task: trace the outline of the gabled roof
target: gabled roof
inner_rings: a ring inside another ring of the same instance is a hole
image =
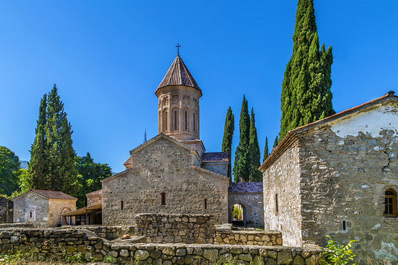
[[[203,153],[202,157],[202,161],[205,162],[216,162],[220,161],[224,162],[228,162],[229,159],[228,154],[227,152],[206,152],[208,153]]]
[[[41,196],[48,199],[57,199],[72,200],[76,200],[78,199],[74,197],[64,193],[60,191],[41,190],[38,189],[32,189],[12,199],[14,200],[23,196],[31,192],[32,192]]]
[[[191,74],[188,69],[179,55],[177,55],[177,56],[168,70],[168,71],[159,85],[156,91],[155,90],[155,94],[160,88],[168,86],[183,86],[192,87],[197,89],[201,91],[200,87],[198,85]]]
[[[236,192],[240,193],[251,192],[263,192],[263,183],[261,182],[232,182],[228,190],[228,192]]]
[[[283,139],[279,142],[278,146],[273,149],[270,155],[263,163],[259,168],[260,171],[264,171],[272,164],[301,136],[309,132],[309,130],[318,127],[324,126],[335,121],[349,118],[351,115],[362,112],[367,111],[375,107],[380,104],[393,101],[398,102],[398,97],[394,95],[395,91],[389,91],[388,93],[378,98],[354,107],[335,114],[325,118],[305,125],[297,128],[288,132]]]
[[[165,139],[189,151],[191,151],[191,149],[187,146],[180,142],[174,139],[173,138],[162,133],[160,133],[160,134],[147,141],[146,142],[131,150],[130,153],[131,155],[153,144],[159,140],[160,139]]]

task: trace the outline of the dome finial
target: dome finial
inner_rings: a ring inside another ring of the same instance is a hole
[[[180,48],[181,46],[178,42],[176,46],[177,48],[177,56],[181,55],[180,54]]]

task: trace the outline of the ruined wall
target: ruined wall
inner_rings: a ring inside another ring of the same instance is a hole
[[[35,223],[35,225],[47,225],[48,221],[48,212],[49,208],[48,205],[48,199],[45,198],[37,194],[32,192],[28,192],[20,197],[13,200],[14,204],[14,215],[13,217],[14,223]],[[30,217],[30,213],[32,213],[32,217]]]
[[[229,182],[227,178],[193,166],[192,157],[189,150],[185,149],[166,139],[160,138],[155,142],[139,151],[133,155],[133,168],[117,177],[111,177],[103,181],[103,225],[129,225],[134,223],[135,215],[141,213],[164,213],[187,214],[213,214],[216,218],[216,223],[226,223],[228,216],[228,188]],[[162,205],[162,197],[161,193],[165,193],[165,205]]]
[[[216,232],[214,244],[220,244],[243,245],[248,245],[269,246],[282,246],[282,234],[279,232],[252,231],[239,231],[229,230],[219,229],[221,230],[216,230]]]
[[[355,250],[362,259],[370,258],[378,260],[390,259],[393,263],[398,261],[398,246],[397,242],[398,232],[398,225],[397,218],[384,217],[384,194],[387,189],[391,188],[398,192],[398,138],[396,129],[390,131],[391,127],[397,128],[398,117],[394,108],[387,106],[361,115],[308,135],[301,140],[300,157],[300,162],[302,169],[301,185],[302,189],[303,241],[309,243],[325,244],[325,234],[332,234],[336,241],[345,243],[353,239],[359,241],[355,245]],[[346,225],[346,230],[343,229],[343,220]]]
[[[263,176],[264,204],[264,230],[274,230],[282,232],[283,242],[284,246],[302,246],[301,225],[301,215],[300,180],[299,149],[296,141],[290,149],[285,152],[268,168],[264,171]]]
[[[96,205],[102,203],[102,190],[97,190],[99,191],[96,191],[89,193],[86,194],[87,200],[87,206],[91,206]]]
[[[228,208],[229,214],[228,218],[230,223],[232,222],[232,213],[233,205],[238,204],[242,205],[244,217],[244,222],[245,220],[247,226],[252,227],[264,227],[264,203],[263,192],[229,192],[228,197]]]
[[[127,234],[131,236],[135,234],[135,227],[133,226],[94,226],[90,225],[86,226],[85,225],[82,225],[78,226],[74,226],[72,227],[68,226],[64,226],[60,229],[67,229],[65,230],[71,229],[82,230],[86,230],[90,231],[94,233],[101,238],[109,240],[113,240],[122,237],[123,235],[127,235]]]
[[[243,246],[196,244],[192,245],[186,244],[128,244],[112,243],[106,239],[102,239],[93,234],[88,231],[51,229],[17,229],[13,230],[0,230],[0,253],[14,253],[18,251],[38,257],[50,257],[59,259],[81,253],[87,261],[93,257],[100,261],[106,256],[111,256],[117,258],[119,262],[130,263],[137,261],[147,264],[163,264],[167,265],[176,264],[211,264],[227,262],[236,262],[236,264],[247,264],[251,262],[255,264],[296,264],[317,265],[321,255],[322,250],[318,249],[310,248],[267,247],[255,246]]]
[[[10,223],[13,221],[12,214],[12,202],[3,197],[0,197],[0,224],[5,223]]]
[[[49,199],[48,210],[48,225],[49,227],[53,227],[57,226],[58,223],[61,223],[61,214],[63,213],[70,212],[76,210],[76,200],[53,199]]]
[[[200,215],[162,214],[140,214],[136,216],[136,236],[146,236],[147,240],[146,243],[182,243],[195,244],[213,243],[215,232],[214,217],[210,215]]]

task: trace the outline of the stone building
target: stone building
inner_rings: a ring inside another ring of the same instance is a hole
[[[5,223],[10,223],[14,220],[12,220],[12,216],[13,206],[12,201],[10,201],[4,197],[0,196],[0,224]]]
[[[398,227],[397,204],[398,178],[398,97],[394,96],[394,91],[371,101],[293,130],[287,134],[260,168],[263,174],[264,208],[265,229],[282,231],[284,246],[301,246],[307,244],[316,244],[325,245],[325,235],[332,235],[337,242],[345,243],[353,239],[357,240],[355,246],[357,255],[363,259],[369,258],[379,260],[389,259],[395,263],[398,259]]]
[[[77,199],[71,196],[59,191],[37,190],[33,189],[16,197],[13,199],[14,207],[14,215],[13,217],[14,223],[33,223],[38,226],[53,227],[62,222],[61,216],[76,209],[76,203]]]
[[[79,224],[82,225],[98,225],[102,224],[102,190],[96,190],[98,191],[91,192],[86,194],[87,202],[87,206],[67,213],[62,215],[62,225],[66,224],[75,225]]]
[[[102,203],[103,225],[131,224],[137,214],[144,213],[202,214],[211,214],[215,216],[217,223],[228,223],[228,188],[230,180],[227,176],[229,161],[227,153],[207,153],[203,143],[200,138],[199,100],[203,93],[178,54],[171,66],[155,92],[158,99],[158,122],[159,134],[145,143],[130,151],[130,157],[125,163],[126,170],[103,180],[102,187],[103,198]]]
[[[260,182],[248,182],[246,183],[231,183],[228,192],[228,199],[229,221],[231,224],[235,220],[232,212],[234,206],[238,206],[243,210],[243,214],[242,218],[243,226],[264,227],[264,216],[263,212],[264,208],[263,195],[263,184]]]

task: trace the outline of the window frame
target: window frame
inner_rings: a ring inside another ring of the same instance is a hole
[[[390,188],[389,188],[385,190],[384,197],[384,207],[385,205],[384,212],[384,217],[393,217],[391,218],[397,217],[397,193],[394,189]],[[392,213],[386,212],[387,209],[388,211],[388,207],[389,203],[387,202],[387,199],[393,199],[391,200],[392,208]],[[387,194],[385,193],[390,192],[394,194]],[[386,204],[388,203],[388,205]]]

